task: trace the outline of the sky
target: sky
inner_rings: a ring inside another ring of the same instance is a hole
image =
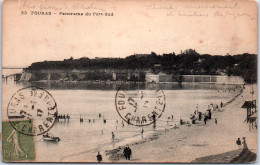
[[[26,0],[6,0],[3,5],[3,67],[27,67],[32,63],[46,60],[50,61],[67,59],[71,57],[75,59],[83,57],[95,58],[96,57],[125,57],[134,54],[143,54],[153,52],[159,54],[175,52],[177,55],[181,50],[190,49],[194,49],[199,53],[217,55],[252,53],[257,54],[257,3],[253,1],[238,1],[230,0],[228,1],[220,0],[216,2],[209,0],[190,1],[168,0],[163,1],[159,0],[130,1],[130,0],[121,1],[115,0],[101,1],[73,0],[75,1],[59,0],[32,1]],[[84,16],[60,15],[60,13],[83,13]],[[37,12],[51,12],[52,15],[36,15]],[[113,13],[113,16],[98,16],[98,13]],[[86,13],[91,13],[91,16],[85,16]],[[20,14],[26,12],[27,14]]]

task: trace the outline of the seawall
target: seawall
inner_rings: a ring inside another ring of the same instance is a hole
[[[167,83],[202,83],[223,84],[244,84],[243,78],[236,76],[211,75],[184,75],[164,74],[158,73],[160,74],[154,74],[149,70],[124,70],[102,69],[95,70],[29,70],[24,70],[21,76],[20,81],[75,81],[98,81],[96,80],[105,81],[137,81],[144,82]]]

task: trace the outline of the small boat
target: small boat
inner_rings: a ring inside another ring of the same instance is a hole
[[[59,137],[55,137],[51,134],[50,133],[43,135],[43,140],[47,141],[58,142],[60,141],[60,138]]]

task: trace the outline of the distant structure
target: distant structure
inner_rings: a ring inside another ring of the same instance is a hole
[[[246,120],[248,124],[249,122],[249,130],[254,129],[254,126],[257,130],[257,115],[256,100],[252,100],[254,101],[245,101],[241,108],[246,108],[247,110],[247,114],[245,120],[245,122]]]
[[[181,54],[188,54],[201,55],[194,50],[196,49],[187,49],[183,51],[181,49]]]
[[[149,83],[159,83],[159,75],[157,74],[148,73],[147,75],[146,73],[146,77],[145,81]]]

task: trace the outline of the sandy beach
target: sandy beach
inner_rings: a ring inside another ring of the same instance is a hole
[[[212,114],[212,119],[208,121],[206,125],[201,121],[191,125],[178,125],[178,128],[172,128],[165,131],[158,131],[158,134],[135,143],[129,145],[132,150],[132,160],[124,160],[123,151],[124,146],[122,146],[112,150],[106,151],[106,157],[113,162],[164,162],[172,162],[189,163],[197,158],[229,152],[238,149],[236,142],[237,138],[246,137],[246,140],[249,150],[257,154],[257,130],[255,129],[249,132],[249,124],[245,122],[246,114],[246,109],[241,108],[245,100],[249,102],[252,98],[251,90],[252,86],[247,84],[241,95],[237,97],[231,102],[226,105],[221,111],[214,111]],[[256,83],[253,87],[254,91],[258,91]],[[215,125],[215,118],[217,118],[218,123]],[[254,94],[253,99],[257,98],[256,94]]]

